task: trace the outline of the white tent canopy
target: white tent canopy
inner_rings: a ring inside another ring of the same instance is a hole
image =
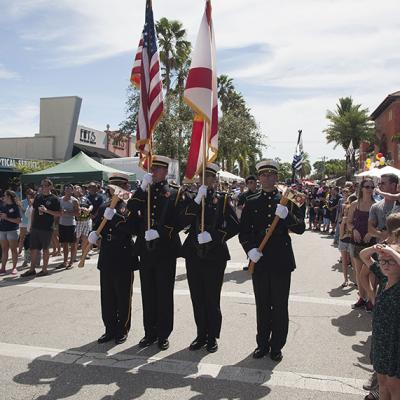
[[[226,182],[240,181],[241,182],[245,181],[245,179],[239,176],[233,174],[227,171],[220,170],[217,174],[220,180]]]
[[[374,168],[368,171],[365,171],[354,176],[358,177],[356,178],[371,177],[379,177],[385,174],[394,174],[398,176],[400,179],[400,170],[396,168],[390,166],[386,166],[382,168]]]

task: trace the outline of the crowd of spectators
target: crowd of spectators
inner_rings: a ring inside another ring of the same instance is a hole
[[[371,335],[372,339],[371,362],[375,371],[363,388],[370,391],[365,399],[400,399],[400,202],[399,179],[395,174],[382,175],[379,181],[367,177],[360,182],[347,182],[341,187],[335,186],[294,184],[292,188],[304,193],[306,200],[306,215],[309,231],[332,236],[332,244],[339,249],[343,275],[342,291],[351,285],[358,293],[352,308],[358,312],[372,313]],[[37,191],[28,188],[22,201],[14,190],[0,191],[0,237],[2,256],[1,274],[7,273],[6,267],[10,252],[12,266],[10,272],[13,276],[18,274],[17,267],[18,256],[24,251],[22,268],[30,266],[21,276],[43,276],[48,274],[49,257],[59,255],[62,247],[63,260],[56,268],[71,269],[76,261],[78,247],[85,248],[88,243],[88,237],[100,206],[107,200],[107,191],[94,182],[84,186],[66,184],[58,194],[49,179],[44,179]],[[229,192],[239,218],[248,197],[259,190],[256,176],[251,175],[242,183],[222,184],[219,190]],[[35,273],[41,262],[41,272]],[[186,189],[196,191],[195,186]]]
[[[27,271],[21,274],[22,277],[33,276],[44,276],[48,274],[49,257],[63,256],[63,261],[57,265],[56,269],[71,269],[77,260],[77,248],[85,248],[88,243],[87,239],[92,227],[92,220],[96,218],[99,207],[107,200],[107,191],[98,184],[92,182],[85,186],[66,184],[57,191],[50,179],[44,179],[36,191],[31,188],[27,188],[21,201],[19,194],[12,190],[0,191],[0,235],[2,264],[0,274],[10,273],[14,276],[18,274],[17,266],[18,256],[24,252],[23,257],[22,269],[29,267]],[[7,263],[11,252],[12,269],[7,271]],[[36,274],[36,270],[41,264],[42,270]]]

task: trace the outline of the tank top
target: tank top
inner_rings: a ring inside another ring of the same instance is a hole
[[[74,207],[73,206],[73,200],[77,200],[73,197],[72,196],[69,200],[65,200],[63,196],[60,200],[61,211],[62,210],[66,212],[72,212]],[[75,226],[76,224],[76,220],[74,216],[68,216],[62,215],[59,220],[59,224],[66,226]]]
[[[354,212],[353,219],[353,223],[354,229],[356,229],[360,234],[363,240],[365,236],[368,232],[368,227],[369,211],[362,211],[357,208]],[[357,243],[353,241],[353,243],[360,245],[361,244],[366,245],[375,243],[373,237],[369,243]]]

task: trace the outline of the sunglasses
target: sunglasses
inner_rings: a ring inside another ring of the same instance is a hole
[[[363,188],[372,189],[374,189],[374,186],[370,185],[366,185],[364,186],[363,187]]]
[[[392,266],[398,265],[397,264],[397,262],[395,260],[391,259],[379,259],[379,262],[381,266],[387,265]]]

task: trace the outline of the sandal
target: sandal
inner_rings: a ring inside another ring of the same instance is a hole
[[[42,271],[44,270],[40,271],[37,275],[39,277],[47,276],[49,274],[48,271]]]
[[[364,398],[364,400],[379,400],[380,396],[379,395],[379,391],[377,390],[371,390],[368,395],[367,394]]]
[[[343,288],[347,287],[348,285],[349,287],[349,283],[348,282],[344,282],[341,286]]]
[[[58,265],[54,268],[57,269],[67,268],[67,265],[64,263],[62,263]]]
[[[66,266],[66,270],[69,270],[73,268],[73,264],[69,264]]]
[[[17,275],[18,273],[18,272],[17,268],[13,268],[11,272],[12,275]]]
[[[29,270],[25,272],[20,275],[20,277],[25,277],[36,276],[36,271],[34,270]]]

